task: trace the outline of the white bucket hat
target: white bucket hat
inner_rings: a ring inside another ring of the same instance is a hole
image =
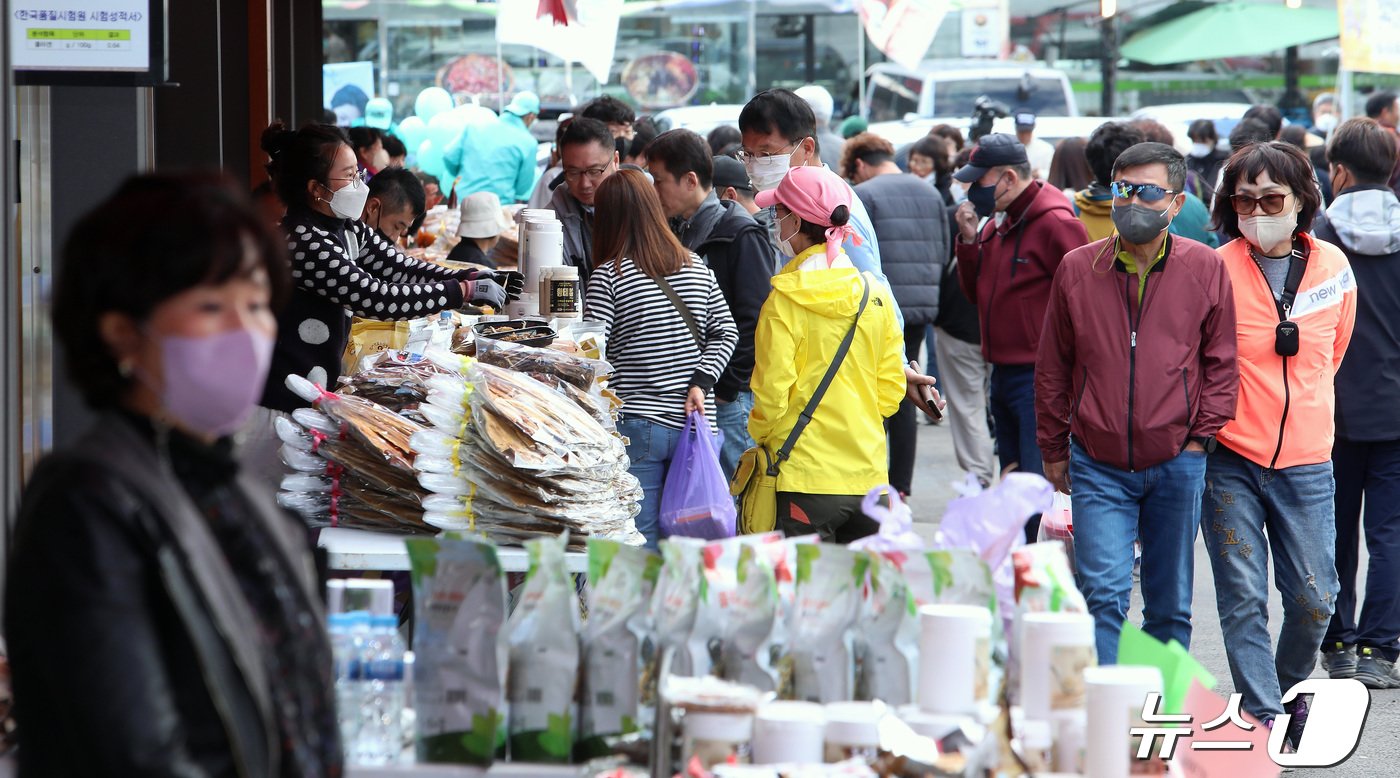
[[[513,225],[505,216],[500,200],[496,194],[491,192],[477,192],[464,198],[460,205],[460,220],[457,232],[458,236],[472,238],[489,238],[496,237]]]

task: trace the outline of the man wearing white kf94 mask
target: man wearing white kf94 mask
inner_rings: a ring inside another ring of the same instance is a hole
[[[817,143],[817,119],[808,103],[788,89],[772,89],[759,93],[746,104],[739,117],[742,146],[738,156],[747,170],[755,192],[775,189],[790,169],[805,166],[824,166]],[[873,274],[888,290],[889,283],[881,267],[878,241],[868,213],[858,197],[853,196],[849,223],[855,233],[843,243],[842,248],[857,270]],[[934,416],[928,402],[943,406],[943,401],[933,387],[934,379],[906,366],[905,373],[909,400],[930,416]],[[775,220],[770,234],[774,247],[783,252]],[[896,304],[895,313],[899,330],[904,328],[903,315]],[[933,393],[931,400],[925,400],[924,391]]]

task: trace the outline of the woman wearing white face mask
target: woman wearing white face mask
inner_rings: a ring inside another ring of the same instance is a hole
[[[277,329],[272,306],[285,300],[290,284],[284,248],[239,192],[217,179],[137,177],[80,221],[68,240],[52,311],[55,332],[67,355],[70,378],[99,417],[84,436],[40,462],[24,491],[9,568],[5,624],[24,743],[20,775],[165,775],[336,776],[343,772],[328,638],[305,534],[263,487],[239,471],[229,435],[256,407]]]
[[[1212,564],[1223,633],[1235,689],[1243,693],[1243,709],[1267,724],[1284,711],[1280,694],[1311,675],[1339,588],[1335,565],[1334,485],[1331,458],[1334,427],[1334,377],[1350,341],[1356,310],[1356,287],[1346,257],[1339,249],[1308,234],[1321,201],[1308,158],[1297,148],[1277,141],[1246,146],[1227,161],[1213,216],[1224,232],[1235,239],[1219,249],[1231,278],[1236,306],[1240,379],[1235,418],[1218,433],[1218,447],[1208,458],[1201,528]],[[1276,654],[1272,648],[1267,619],[1269,557],[1285,608]],[[1290,703],[1289,737],[1295,742],[1307,713],[1305,703]]]
[[[507,291],[518,296],[521,283],[519,274],[493,274],[470,270],[453,270],[409,258],[360,219],[369,193],[357,164],[355,153],[343,131],[328,125],[309,124],[297,131],[289,131],[279,120],[263,134],[262,147],[269,155],[268,171],[288,209],[283,224],[292,260],[293,295],[280,320],[280,333],[261,405],[285,413],[306,404],[283,385],[287,374],[304,375],[317,366],[325,370],[328,388],[336,385],[350,330],[350,315],[379,320],[403,320],[455,309],[468,302],[500,308],[507,302]]]
[[[869,273],[859,273],[841,247],[852,231],[849,220],[854,194],[835,173],[814,166],[793,169],[775,189],[757,194],[755,204],[776,208],[781,249],[790,259],[773,281],[773,291],[763,307],[755,335],[756,363],[751,383],[755,402],[748,426],[752,438],[782,461],[777,486],[778,527],[789,535],[819,533],[825,541],[847,542],[875,532],[876,524],[861,512],[861,501],[868,490],[887,482],[889,474],[884,419],[897,412],[906,387],[902,371],[903,334],[893,315],[894,300],[889,290]]]

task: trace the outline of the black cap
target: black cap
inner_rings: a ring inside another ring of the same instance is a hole
[[[1012,113],[1017,130],[1032,129],[1036,126],[1037,115],[1032,108],[1021,107],[1014,110]]]
[[[989,170],[994,167],[1026,164],[1028,160],[1025,148],[1014,136],[1001,133],[985,135],[972,150],[969,163],[954,174],[955,179],[964,183],[971,183],[981,178]]]
[[[713,161],[713,172],[712,177],[713,187],[720,192],[730,187],[752,194],[752,187],[745,166],[736,159],[726,156],[714,156]]]

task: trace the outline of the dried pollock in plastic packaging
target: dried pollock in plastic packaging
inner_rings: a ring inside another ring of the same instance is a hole
[[[405,540],[411,564],[415,611],[415,703],[417,714],[417,761],[489,766],[506,743],[505,691],[507,652],[505,625],[506,597],[504,576],[493,545],[480,539],[447,536],[432,539],[416,538]]]
[[[556,763],[568,763],[572,755],[574,736],[573,706],[579,667],[578,610],[577,597],[566,570],[564,556],[569,540],[566,532],[557,537],[539,537],[525,543],[531,561],[517,605],[509,620],[509,669],[508,682],[510,754],[513,761]]]
[[[695,665],[686,642],[694,627],[703,576],[702,563],[704,540],[672,536],[659,544],[664,563],[650,603],[650,621],[657,647],[658,666],[663,653],[671,653],[670,670],[672,674],[684,676],[693,675]],[[658,669],[648,675],[651,681],[643,695],[654,703]]]
[[[858,614],[869,561],[865,554],[838,544],[797,544],[797,569],[794,605],[789,626],[785,660],[791,668],[791,688],[786,696],[791,699],[823,703],[852,700],[854,690],[853,629]]]
[[[855,633],[857,658],[855,700],[880,700],[893,707],[912,703],[917,681],[918,630],[917,609],[901,566],[909,555],[899,551],[879,552],[866,551],[870,559],[869,575]]]
[[[579,741],[575,748],[576,756],[582,760],[610,754],[604,738],[632,733],[641,729],[640,708],[640,687],[643,670],[642,648],[645,635],[644,612],[648,604],[646,598],[660,571],[661,558],[643,548],[601,539],[590,539],[587,544],[589,561],[588,618],[582,629],[581,652],[582,676],[581,683]]]
[[[760,535],[750,535],[708,543],[703,552],[703,577],[695,624],[690,639],[690,656],[697,662],[693,670],[751,686],[763,691],[774,691],[777,687],[777,674],[771,665],[770,647],[775,623],[780,609],[773,561],[782,557],[782,536],[778,532]]]

